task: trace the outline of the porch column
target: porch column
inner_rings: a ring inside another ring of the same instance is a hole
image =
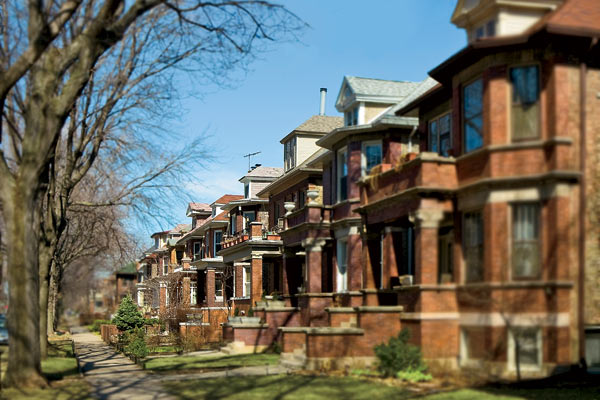
[[[383,288],[388,289],[392,287],[391,279],[398,276],[398,269],[396,255],[394,245],[393,233],[399,229],[389,226],[384,228],[383,246],[382,250],[383,264]]]
[[[215,268],[206,268],[206,291],[205,289],[206,296],[206,303],[208,307],[215,307]]]
[[[257,255],[253,254],[251,261],[251,305],[254,306],[256,301],[260,301],[262,297],[263,288],[262,287],[262,268],[263,264],[262,255]]]
[[[326,242],[324,239],[303,239],[302,244],[305,250],[306,276],[305,287],[307,293],[322,293],[322,248]]]
[[[439,224],[443,217],[443,210],[429,209],[419,209],[409,217],[415,225],[415,284],[436,284],[438,279],[438,234]]]
[[[183,296],[182,297],[183,303],[183,307],[185,308],[189,308],[190,304],[190,300],[191,282],[190,277],[184,277],[182,283]]]
[[[191,260],[189,257],[185,256],[181,259],[183,270],[189,270],[190,268],[190,264]]]
[[[166,282],[160,282],[159,285],[159,310],[161,314],[165,312],[166,310],[166,303],[167,289]]]

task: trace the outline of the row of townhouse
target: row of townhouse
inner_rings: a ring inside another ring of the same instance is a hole
[[[155,234],[156,246],[143,257],[140,274],[160,282],[152,303],[158,310],[168,304],[167,278],[172,273],[183,277],[174,289],[195,312],[188,312],[182,329],[196,328],[204,338],[228,341],[227,351],[258,351],[278,343],[282,350],[282,362],[312,368],[329,368],[374,361],[373,347],[406,329],[431,365],[447,369],[482,368],[499,377],[520,374],[547,375],[577,363],[600,368],[600,237],[598,228],[600,131],[600,3],[594,0],[459,0],[451,21],[467,31],[468,45],[431,71],[422,83],[344,77],[335,106],[345,117],[313,116],[281,139],[284,149],[284,170],[257,166],[240,180],[244,185],[244,196],[227,195],[210,205],[189,204],[192,227]]]

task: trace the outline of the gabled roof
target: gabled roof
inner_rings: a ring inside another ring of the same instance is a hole
[[[402,113],[406,111],[410,111],[411,105],[414,101],[422,96],[427,93],[435,87],[441,86],[436,80],[428,76],[426,79],[422,81],[416,89],[408,96],[402,101],[395,105],[389,112],[389,114],[393,114],[402,115]]]
[[[167,233],[172,234],[178,234],[178,233],[182,234],[188,232],[191,228],[191,224],[178,224],[172,229]]]
[[[342,83],[336,102],[336,109],[341,112],[350,104],[359,101],[384,103],[389,104],[400,102],[417,88],[420,82],[400,81],[396,81],[349,76],[345,76]]]
[[[226,204],[232,201],[237,200],[244,198],[244,196],[242,195],[235,195],[228,194],[221,196],[221,197],[212,203],[213,204]]]
[[[283,168],[277,167],[273,167],[257,166],[246,174],[240,181],[246,178],[268,178],[275,179],[283,174]]]
[[[136,264],[135,262],[129,262],[118,270],[117,269],[116,274],[123,275],[137,275],[137,271]]]
[[[213,212],[209,204],[205,203],[200,203],[190,202],[189,204],[188,202],[188,207],[186,212],[186,216],[190,217],[194,214],[205,214]]]
[[[600,34],[600,1],[596,0],[567,0],[555,10],[547,14],[539,21],[530,28],[528,33],[532,33],[542,28],[546,28],[549,32],[563,34],[579,36],[595,36]]]
[[[293,130],[279,141],[283,144],[292,136],[299,133],[308,133],[314,135],[323,135],[334,129],[343,126],[344,122],[343,117],[319,115],[314,115]]]

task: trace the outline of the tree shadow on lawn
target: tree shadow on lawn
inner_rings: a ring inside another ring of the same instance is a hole
[[[577,400],[585,400],[600,399],[600,375],[585,374],[574,372],[570,372],[541,379],[524,380],[520,382],[508,383],[500,383],[490,384],[476,389],[478,390],[496,395],[515,396],[525,399],[537,400],[550,398],[554,399]]]
[[[151,359],[144,362],[143,368],[150,372],[172,372],[185,373],[187,368],[195,373],[202,371],[215,371],[248,366],[270,365],[274,364],[270,358],[278,359],[279,356],[271,354],[262,356],[263,353],[254,354],[232,355],[218,357],[212,357],[200,358],[192,356],[187,357],[185,356],[178,357],[158,358]],[[151,365],[158,363],[158,366]],[[166,363],[161,366],[160,363]]]
[[[373,400],[380,399],[406,399],[415,395],[403,389],[374,383],[365,380],[344,377],[340,378],[299,375],[277,375],[275,376],[255,376],[222,378],[168,383],[164,385],[170,394],[182,400],[215,399],[242,399],[247,400],[258,399],[271,400],[294,399],[311,400],[324,399],[328,400],[335,399]]]

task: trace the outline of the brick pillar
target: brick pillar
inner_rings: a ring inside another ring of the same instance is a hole
[[[306,239],[301,242],[305,250],[306,273],[305,282],[306,293],[322,293],[322,248],[325,244],[325,240],[321,239]]]
[[[261,222],[251,222],[250,225],[250,239],[258,240],[262,239],[262,230],[263,226]]]
[[[438,280],[438,234],[439,224],[443,217],[443,211],[434,209],[419,209],[410,216],[415,226],[415,284],[436,284]]]
[[[161,313],[164,313],[166,309],[166,302],[167,290],[166,283],[162,282],[161,281],[159,288],[159,309]]]
[[[244,266],[242,265],[234,265],[234,271],[235,277],[234,281],[235,283],[234,296],[237,297],[242,297],[243,291],[243,280]]]
[[[392,227],[387,227],[384,229],[383,248],[383,276],[384,288],[388,289],[392,287],[391,280],[392,277],[398,277],[398,269],[396,255],[394,247],[393,234],[394,231]]]
[[[251,304],[254,305],[256,301],[261,300],[263,291],[262,286],[262,269],[263,263],[262,256],[258,255],[252,255],[251,264]]]
[[[347,238],[347,242],[348,246],[347,251],[347,257],[348,291],[357,291],[361,289],[363,284],[362,279],[363,266],[362,263],[362,242],[361,235],[358,233],[351,233]]]
[[[183,280],[182,284],[183,296],[183,307],[185,308],[189,308],[190,304],[191,283],[190,277],[184,277]]]
[[[189,257],[185,256],[186,257],[183,257],[181,261],[182,263],[183,270],[188,270],[190,269],[190,265],[191,259]]]
[[[206,268],[206,291],[205,289],[206,296],[206,302],[208,307],[215,307],[215,268]]]
[[[362,275],[363,288],[368,289],[374,289],[378,287],[375,280],[375,276],[380,274],[378,270],[380,267],[378,260],[375,260],[375,266],[371,256],[371,252],[379,250],[370,248],[373,245],[374,241],[379,235],[375,234],[371,234],[363,233],[361,239],[362,237],[362,251],[363,277]],[[349,264],[349,261],[346,262]]]

